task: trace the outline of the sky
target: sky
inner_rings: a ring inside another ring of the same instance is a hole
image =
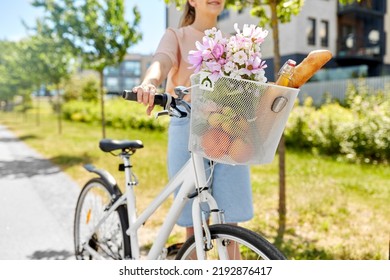
[[[125,0],[127,19],[130,23],[132,22],[131,13],[133,5],[137,5],[141,14],[141,19],[140,28],[143,35],[143,40],[133,47],[128,50],[135,53],[148,54],[152,54],[156,48],[159,41],[165,30],[165,4],[163,0]],[[0,0],[0,39],[11,40],[18,40],[28,35],[22,23],[22,20],[26,22],[30,26],[35,24],[35,19],[43,15],[43,10],[32,6],[31,4],[31,0]]]

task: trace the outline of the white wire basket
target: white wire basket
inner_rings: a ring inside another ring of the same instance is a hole
[[[192,89],[191,94],[191,122],[189,146],[189,150],[217,162],[236,165],[243,165],[266,164],[272,162],[275,156],[276,150],[295,100],[300,90],[266,83],[262,83],[246,80],[240,80],[227,77],[221,77],[214,83],[201,73],[191,76]]]

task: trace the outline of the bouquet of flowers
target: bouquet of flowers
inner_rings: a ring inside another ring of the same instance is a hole
[[[236,31],[236,35],[226,38],[222,36],[222,32],[216,28],[206,30],[202,42],[196,42],[196,50],[190,51],[188,58],[190,63],[195,74],[201,71],[208,72],[210,80],[214,82],[223,76],[239,79],[244,79],[261,82],[268,81],[264,75],[264,70],[268,65],[262,60],[261,49],[260,47],[269,32],[255,25],[244,24],[242,32],[238,27],[237,23],[233,26]]]

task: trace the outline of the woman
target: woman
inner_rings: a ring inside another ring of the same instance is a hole
[[[132,90],[137,93],[138,102],[145,104],[147,108],[147,114],[150,114],[153,108],[154,96],[157,87],[167,78],[166,92],[174,95],[174,87],[179,86],[190,86],[190,77],[192,73],[187,57],[190,50],[195,50],[195,41],[201,41],[205,30],[217,26],[217,16],[223,11],[225,0],[189,0],[186,4],[179,28],[168,28],[160,42],[150,66],[146,72],[145,77],[141,85]],[[220,208],[224,210],[226,222],[233,224],[251,219],[253,215],[252,196],[251,192],[249,167],[241,165],[236,166],[221,164],[216,164],[214,168],[214,179],[212,185],[212,192]],[[171,118],[169,129],[168,146],[168,172],[171,178],[186,162],[191,155],[188,151],[189,123],[189,118]],[[191,236],[193,232],[192,226],[191,207],[188,203],[178,221],[178,225],[187,228],[187,237]],[[186,96],[188,102],[191,96]]]

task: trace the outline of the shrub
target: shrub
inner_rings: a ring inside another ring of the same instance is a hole
[[[330,155],[335,155],[341,153],[341,148],[340,144],[344,139],[346,128],[345,124],[347,124],[353,120],[352,113],[347,109],[341,106],[337,103],[332,103],[330,104],[326,104],[318,109],[315,114],[317,121],[317,127],[312,127],[311,130],[313,134],[313,139],[314,147],[318,149],[322,153]]]
[[[117,128],[130,129],[128,128],[137,129],[145,129],[162,131],[166,130],[168,123],[168,118],[161,118],[157,120],[146,115],[144,106],[133,102],[129,102],[119,99],[112,99],[105,102],[105,113],[106,125]],[[72,121],[76,121],[88,123],[94,123],[99,124],[101,121],[101,116],[100,105],[99,103],[80,101],[72,101],[64,104],[63,113],[64,118]]]
[[[354,90],[348,93],[348,104],[354,116],[354,120],[349,124],[349,128],[344,141],[341,143],[342,149],[342,153],[346,154],[348,158],[358,161],[371,162],[388,162],[390,159],[390,101],[384,92],[379,92],[375,94],[370,94],[364,87],[364,91]]]
[[[67,101],[80,100],[97,102],[98,100],[99,84],[99,80],[96,76],[92,74],[82,76],[76,75],[72,76],[70,80],[65,84],[64,89],[64,100]]]
[[[300,149],[315,150],[323,154],[334,155],[342,154],[347,158],[356,162],[388,163],[390,159],[390,101],[384,92],[371,93],[367,88],[360,86],[359,87],[349,86],[344,108],[338,102],[326,103],[317,109],[312,106],[312,102],[310,98],[306,99],[304,104],[295,107],[292,111],[285,130],[286,144],[291,147]]]
[[[296,105],[289,117],[288,121],[286,125],[285,133],[285,137],[286,145],[294,148],[301,149],[308,149],[313,147],[313,135],[310,126],[315,123],[308,118],[313,118],[313,114],[315,113],[315,109],[312,105],[312,100],[310,97],[306,99],[304,105],[299,107],[297,102]]]

